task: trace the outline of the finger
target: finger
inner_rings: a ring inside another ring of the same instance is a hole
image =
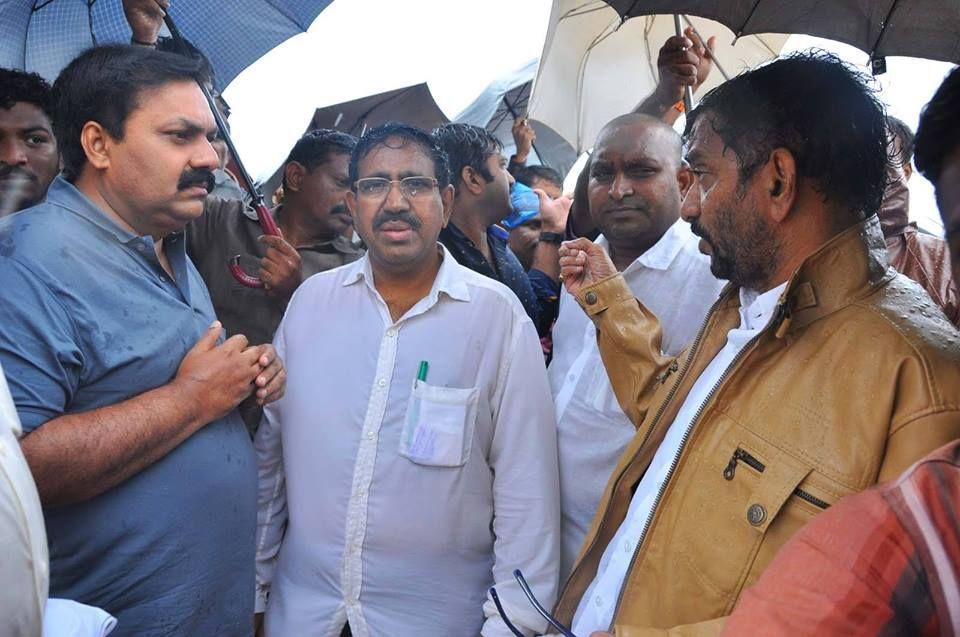
[[[273,235],[261,235],[258,239],[258,241],[268,246],[268,249],[273,249],[285,255],[290,256],[296,255],[298,258],[300,253],[297,253],[296,249],[283,239],[282,237]]]
[[[268,375],[266,370],[259,375],[257,379],[257,383],[258,388],[256,392],[258,403],[265,404],[277,399],[285,389],[286,373],[282,365],[278,363],[271,367]],[[267,376],[266,382],[261,383],[261,379]]]
[[[272,344],[268,343],[260,346],[260,356],[258,361],[261,366],[266,367],[279,361],[275,348]]]
[[[219,321],[214,321],[200,337],[192,348],[201,351],[209,351],[215,347],[221,333],[222,325]]]
[[[593,242],[583,237],[563,242],[560,246],[571,252],[580,251],[589,252],[595,245]]]
[[[683,36],[674,35],[668,38],[664,44],[661,50],[670,52],[684,50],[691,48],[693,44],[691,40]]]
[[[716,44],[716,40],[717,40],[716,36],[711,36],[707,42],[707,47],[704,54],[707,59],[712,59]]]
[[[220,347],[228,351],[243,351],[248,346],[248,340],[246,336],[242,334],[235,334],[226,340]]]

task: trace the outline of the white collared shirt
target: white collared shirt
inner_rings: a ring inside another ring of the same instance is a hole
[[[48,553],[42,509],[34,481],[18,442],[22,434],[21,424],[0,366],[0,554],[0,625],[2,634],[29,637],[40,637],[42,618],[48,595],[49,572]]]
[[[604,551],[596,576],[582,598],[575,615],[572,630],[576,635],[588,635],[593,631],[610,629],[621,589],[641,537],[654,511],[654,505],[660,491],[668,479],[672,463],[681,451],[685,438],[698,413],[737,356],[769,323],[774,316],[780,294],[787,286],[783,284],[760,295],[752,291],[741,289],[740,325],[728,332],[726,344],[711,361],[694,383],[635,491],[625,519]]]
[[[561,296],[559,316],[553,330],[553,357],[548,373],[557,412],[561,491],[561,582],[569,575],[595,513],[607,481],[617,462],[636,430],[618,403],[601,360],[594,325],[570,295],[565,292]],[[679,353],[695,336],[709,310],[725,284],[711,275],[709,258],[699,252],[698,239],[683,220],[679,220],[664,233],[659,241],[625,269],[623,275],[633,294],[658,317],[662,327],[664,352],[671,355]],[[608,250],[608,242],[601,235],[596,242]]]
[[[495,584],[510,620],[523,629],[540,632],[547,627],[522,594],[511,573],[520,568],[544,607],[552,607],[558,582],[559,508],[555,420],[539,342],[534,326],[509,288],[459,265],[444,248],[444,258],[431,292],[395,323],[375,286],[368,258],[309,278],[295,293],[274,342],[287,370],[286,396],[268,408],[256,438],[260,480],[257,543],[258,612],[266,605],[267,634],[338,637],[347,619],[356,636],[509,635],[486,591]],[[421,361],[429,363],[425,382],[416,381]]]

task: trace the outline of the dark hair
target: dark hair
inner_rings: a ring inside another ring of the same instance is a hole
[[[539,165],[526,165],[517,170],[514,176],[517,181],[527,186],[531,187],[534,180],[540,180],[549,182],[555,185],[559,188],[563,188],[563,178],[557,171],[547,166]]]
[[[897,141],[896,153],[892,158],[896,160],[900,166],[905,166],[910,164],[913,156],[913,149],[915,136],[911,128],[903,121],[891,115],[887,115],[887,127],[889,132]]]
[[[177,41],[170,37],[158,38],[155,49],[159,51],[181,55],[196,61],[200,66],[200,71],[203,78],[203,82],[214,92],[219,96],[219,92],[216,89],[216,77],[212,65],[206,55],[184,37],[182,40],[182,45]]]
[[[30,103],[36,106],[46,114],[49,119],[53,120],[53,109],[50,85],[39,75],[11,69],[0,68],[0,108],[7,110],[11,109],[18,102]]]
[[[819,50],[793,54],[737,76],[710,91],[688,118],[684,135],[688,138],[695,123],[706,115],[713,129],[737,158],[741,186],[767,161],[775,148],[786,148],[794,156],[799,176],[812,181],[817,191],[828,201],[853,212],[861,219],[877,212],[885,190],[888,159],[885,111],[863,75],[833,55]]]
[[[317,129],[306,133],[295,144],[284,163],[284,167],[294,161],[304,166],[308,170],[312,170],[329,159],[331,155],[338,154],[351,155],[357,143],[356,138],[346,133],[328,129]],[[283,187],[287,187],[285,172],[282,178]]]
[[[960,126],[957,119],[960,108],[960,67],[955,67],[946,77],[930,101],[922,110],[914,145],[916,167],[925,177],[936,185],[942,171],[944,163],[950,156],[960,148]]]
[[[78,177],[87,159],[80,142],[81,131],[86,123],[92,121],[98,122],[115,138],[122,139],[126,122],[130,114],[139,106],[138,100],[142,91],[176,81],[203,81],[202,69],[197,61],[189,58],[148,48],[123,45],[108,45],[89,49],[73,60],[60,74],[53,86],[54,128],[62,156],[64,177],[72,181]]]
[[[376,146],[387,146],[387,141],[391,138],[398,138],[416,145],[433,161],[435,176],[441,189],[450,184],[450,174],[447,157],[430,133],[411,125],[393,122],[389,122],[368,131],[357,141],[352,153],[349,168],[349,177],[352,185],[358,178],[358,165]]]
[[[490,155],[502,153],[502,143],[486,129],[476,126],[460,123],[450,123],[439,127],[433,131],[433,136],[440,148],[446,153],[450,166],[451,177],[455,185],[459,183],[464,167],[469,166],[481,174],[487,182],[493,181],[493,176],[486,166],[486,161]]]

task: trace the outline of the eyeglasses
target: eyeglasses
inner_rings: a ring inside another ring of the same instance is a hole
[[[380,200],[385,198],[394,184],[398,184],[401,194],[408,200],[422,199],[430,195],[438,185],[438,179],[422,176],[412,176],[399,180],[391,180],[380,177],[370,177],[357,180],[354,185],[358,196],[373,200]]]
[[[521,571],[518,569],[512,572],[527,599],[537,612],[554,628],[564,637],[576,637],[571,630],[567,628],[555,618],[552,614],[547,611],[537,599],[526,581]],[[495,587],[490,587],[489,592],[492,598],[502,620],[509,630],[517,637],[526,637],[508,618],[501,603]]]

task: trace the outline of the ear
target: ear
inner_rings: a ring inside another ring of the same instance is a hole
[[[443,209],[443,220],[442,227],[446,227],[449,221],[452,212],[455,195],[455,189],[453,185],[449,185],[444,188],[440,192]]]
[[[487,182],[480,173],[470,166],[464,166],[461,172],[460,178],[465,190],[476,196],[480,196],[486,188]]]
[[[904,173],[906,181],[909,181],[913,173],[913,167],[911,162],[909,160],[903,164],[902,169]]]
[[[682,163],[677,172],[677,177],[681,202],[684,200],[690,188],[693,184],[695,179],[693,173],[686,163]]]
[[[356,222],[356,214],[357,202],[356,193],[351,189],[346,192],[345,197],[345,203],[349,211],[355,222]]]
[[[306,173],[306,167],[302,164],[296,161],[289,161],[284,168],[284,176],[286,180],[286,190],[292,192],[296,192],[300,190],[302,186],[303,179]]]
[[[101,170],[108,168],[110,164],[110,157],[109,150],[113,139],[105,129],[98,123],[94,121],[88,121],[83,127],[81,131],[80,138],[81,145],[86,155],[88,162],[95,168]]]
[[[784,148],[777,148],[772,151],[770,158],[763,171],[764,184],[770,206],[770,216],[776,223],[782,223],[793,210],[797,195],[797,171],[795,158],[790,151]]]

